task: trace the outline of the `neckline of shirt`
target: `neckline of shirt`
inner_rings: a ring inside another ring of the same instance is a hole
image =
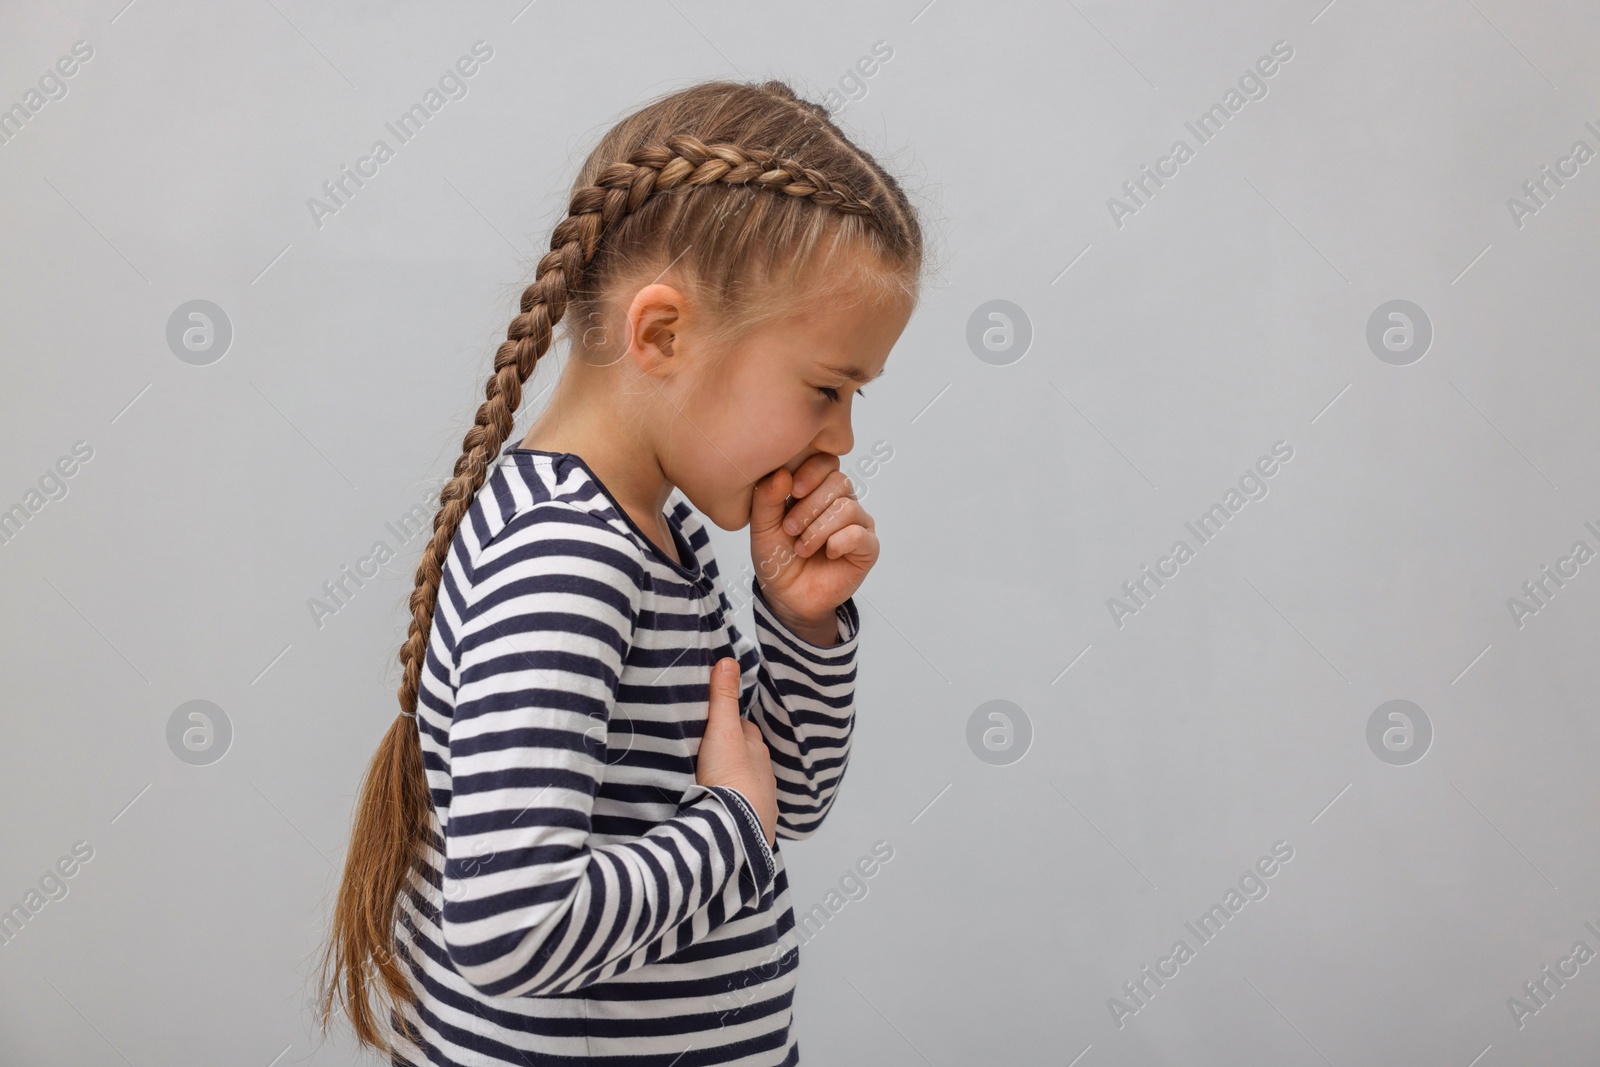
[[[613,510],[636,536],[657,559],[689,582],[699,584],[704,576],[698,556],[689,544],[672,514],[664,512],[663,516],[682,558],[693,563],[692,569],[676,562],[642,530],[605,484],[582,457],[574,453],[525,448],[520,446],[508,449],[508,454],[525,454],[572,460],[583,470],[599,492],[606,498]]]

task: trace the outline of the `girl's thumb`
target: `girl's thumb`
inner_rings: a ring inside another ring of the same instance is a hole
[[[710,687],[712,706],[720,703],[732,706],[737,714],[740,689],[738,661],[725,656],[713,665]]]

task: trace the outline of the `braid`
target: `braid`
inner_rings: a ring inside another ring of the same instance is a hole
[[[432,835],[432,799],[422,754],[417,699],[443,571],[453,540],[511,432],[525,383],[550,347],[569,304],[586,311],[615,266],[596,257],[620,255],[625,263],[653,262],[669,241],[685,240],[711,266],[741,280],[761,250],[794,260],[829,223],[816,213],[800,218],[752,205],[744,228],[724,228],[654,194],[708,187],[745,187],[816,205],[827,215],[848,216],[840,225],[856,238],[869,240],[897,275],[914,276],[922,263],[922,234],[901,188],[833,126],[821,108],[798,99],[784,82],[752,86],[713,81],[670,95],[617,126],[590,156],[510,324],[448,483],[415,573],[408,633],[400,651],[399,711],[378,746],[362,784],[324,960],[320,1018],[326,1033],[336,997],[344,1005],[359,1043],[392,1055],[396,1050],[368,995],[378,985],[394,1004],[387,1021],[410,1041],[419,1039],[399,1005],[416,1003],[417,995],[401,968],[394,935],[400,900]],[[734,143],[730,137],[786,147],[770,151]],[[681,131],[687,126],[710,131],[706,140]],[[660,205],[664,213],[628,221]],[[802,162],[801,152],[829,171]]]

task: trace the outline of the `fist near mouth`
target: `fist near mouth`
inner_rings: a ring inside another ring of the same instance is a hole
[[[824,647],[837,642],[836,608],[854,594],[880,555],[874,520],[855,496],[849,478],[840,471],[838,456],[820,452],[804,461],[792,474],[786,467],[777,469],[755,483],[750,523],[752,559],[763,595],[774,615],[795,633]]]

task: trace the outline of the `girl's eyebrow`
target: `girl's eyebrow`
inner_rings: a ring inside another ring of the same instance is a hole
[[[865,384],[882,376],[886,372],[886,367],[880,370],[877,375],[869,375],[861,369],[851,366],[840,368],[824,364],[821,368],[861,384]]]

